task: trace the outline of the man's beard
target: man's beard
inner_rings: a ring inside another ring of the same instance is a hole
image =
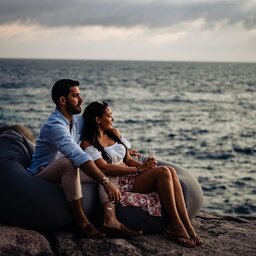
[[[73,115],[81,113],[81,105],[73,106],[73,105],[68,102],[70,101],[67,101],[67,109],[69,113]]]

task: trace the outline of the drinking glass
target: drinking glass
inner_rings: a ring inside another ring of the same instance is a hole
[[[148,153],[148,157],[151,158],[156,158],[156,154],[155,150],[149,150]]]

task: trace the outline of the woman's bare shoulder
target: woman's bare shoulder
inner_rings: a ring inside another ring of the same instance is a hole
[[[121,138],[121,134],[119,130],[116,128],[112,128],[111,131],[119,138]]]

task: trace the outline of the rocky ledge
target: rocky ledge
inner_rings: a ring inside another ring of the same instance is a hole
[[[252,217],[239,217],[221,216],[205,213],[200,213],[193,222],[198,233],[205,243],[202,246],[194,248],[185,248],[167,239],[164,234],[150,235],[145,235],[127,240],[123,239],[103,239],[99,240],[89,239],[78,239],[71,233],[65,231],[48,234],[44,234],[31,230],[7,226],[3,224],[0,225],[0,255],[17,255],[21,256],[36,255],[44,256],[65,255],[69,256],[72,255],[76,256],[89,255],[109,255],[143,256],[152,255],[183,255],[190,256],[195,255],[199,256],[223,255],[227,256],[240,255],[252,256],[256,255],[256,218]]]

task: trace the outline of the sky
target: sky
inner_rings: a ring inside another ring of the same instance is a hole
[[[256,0],[0,0],[0,58],[32,58],[55,59],[86,59],[109,60],[199,61],[242,62],[256,62]]]

